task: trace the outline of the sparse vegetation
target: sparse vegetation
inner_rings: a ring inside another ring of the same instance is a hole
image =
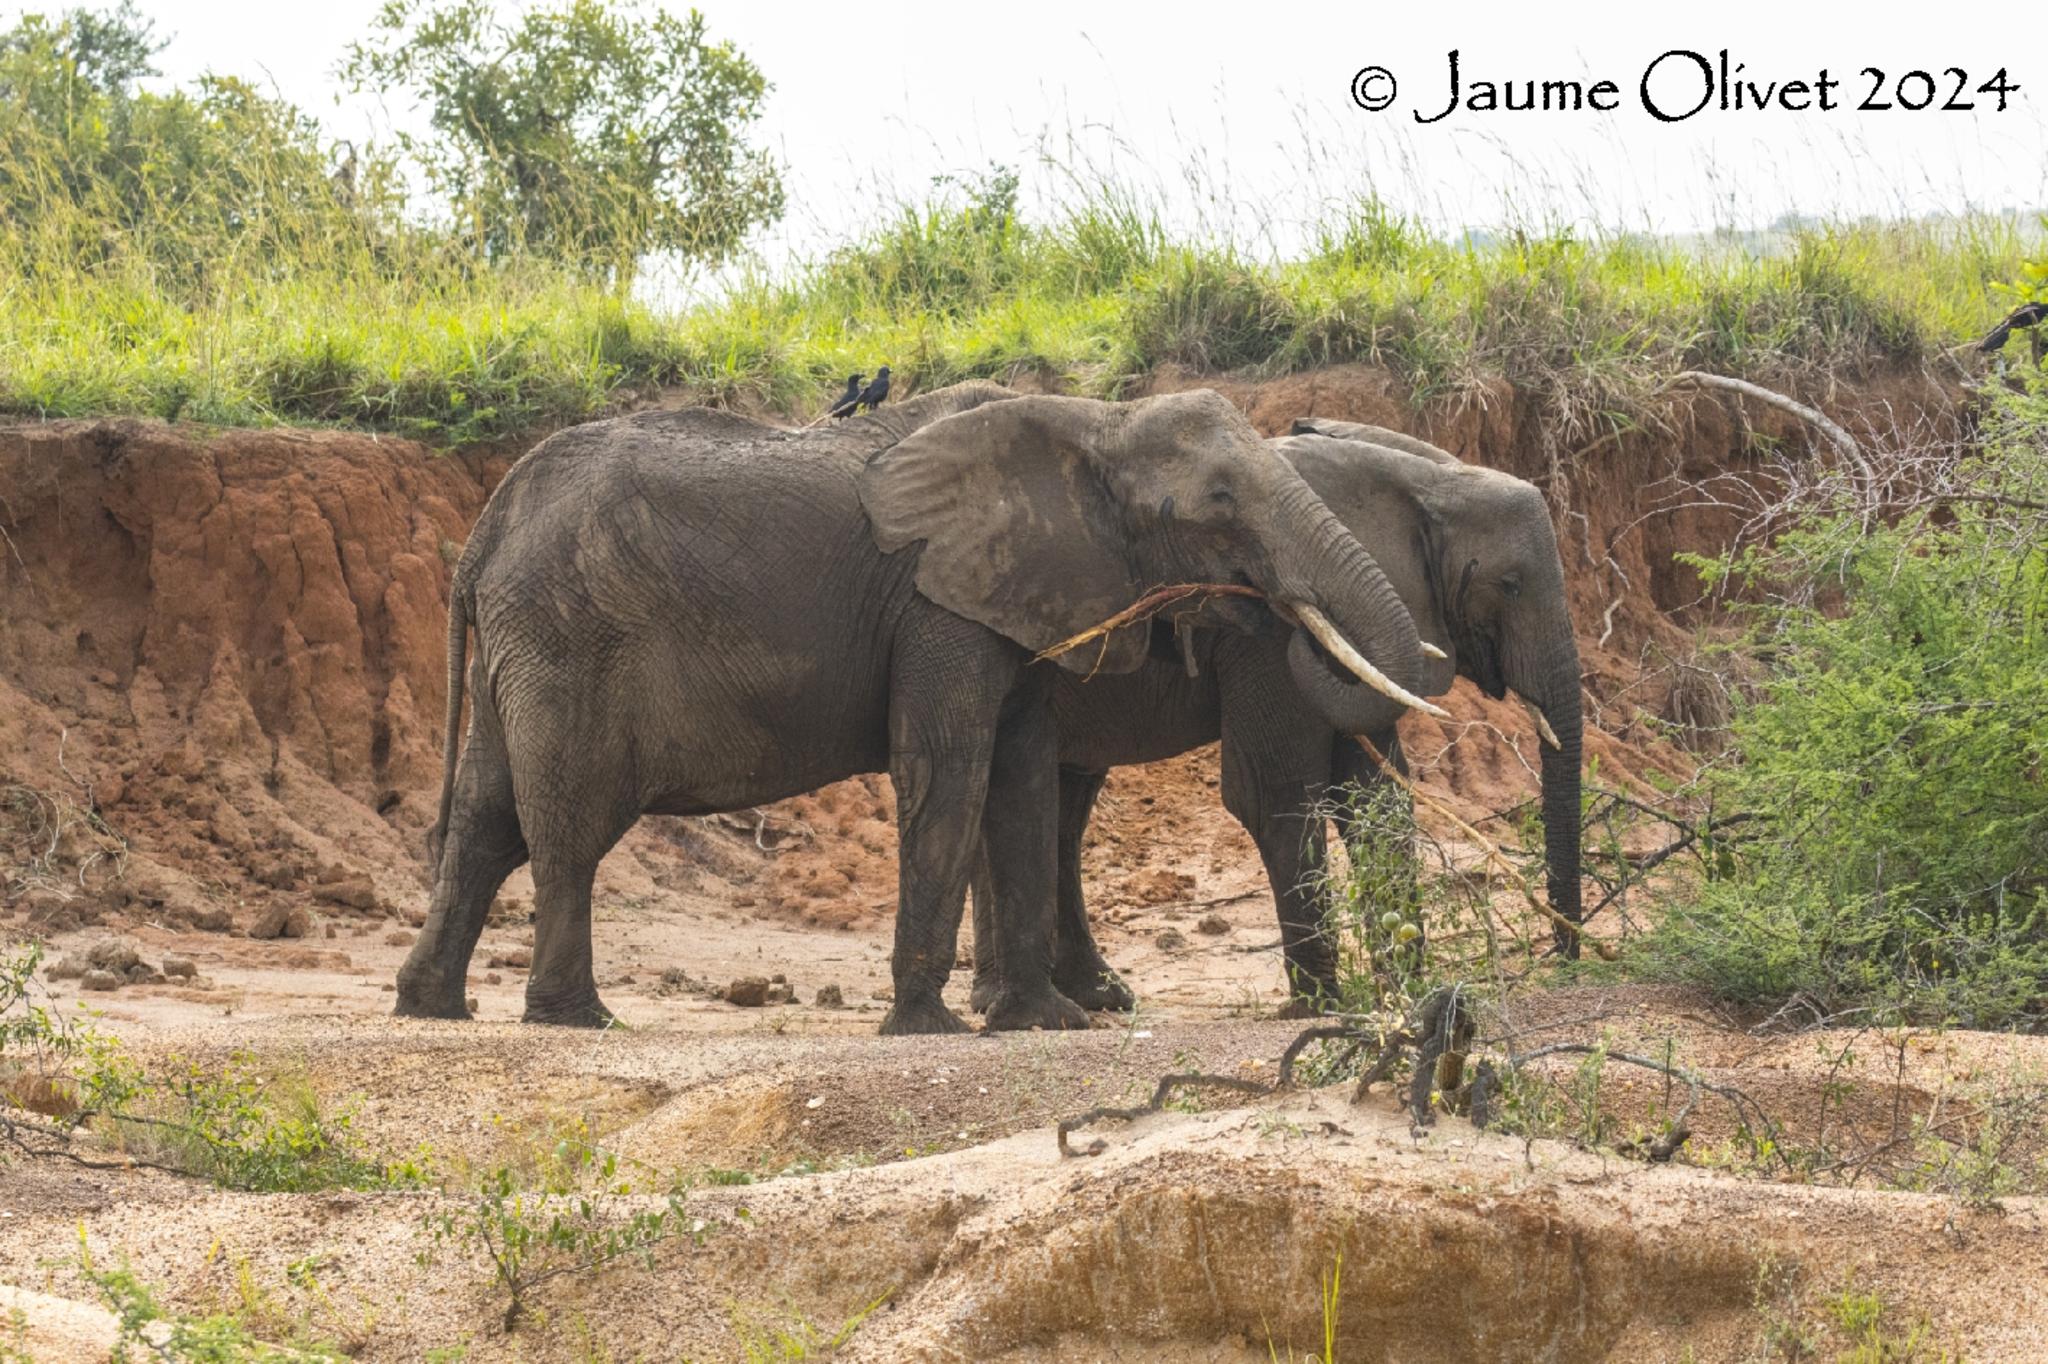
[[[192,1364],[327,1364],[347,1358],[344,1352],[325,1344],[286,1346],[262,1341],[242,1317],[230,1312],[197,1317],[174,1311],[160,1303],[157,1290],[141,1279],[126,1263],[111,1268],[95,1262],[88,1248],[81,1246],[80,1270],[118,1322],[119,1335],[109,1358],[113,1364],[152,1359]]]
[[[660,1183],[652,1171],[599,1146],[582,1127],[562,1135],[530,1172],[516,1164],[500,1164],[475,1174],[468,1192],[451,1191],[451,1204],[426,1213],[420,1226],[428,1241],[420,1256],[427,1263],[448,1250],[481,1256],[490,1266],[493,1284],[505,1297],[504,1326],[510,1331],[526,1311],[532,1289],[564,1275],[588,1273],[623,1260],[636,1260],[652,1268],[657,1247],[680,1236],[700,1241],[714,1229],[708,1220],[692,1215],[684,1205],[689,1185],[675,1180],[661,1193],[634,1186],[635,1173],[658,1190]]]
[[[63,1159],[76,1164],[116,1168],[130,1162],[210,1181],[224,1188],[268,1192],[417,1185],[425,1175],[415,1161],[384,1162],[363,1153],[351,1132],[349,1112],[332,1110],[301,1076],[261,1074],[253,1058],[236,1054],[214,1068],[175,1058],[155,1070],[147,1069],[85,1015],[70,1018],[50,1004],[35,978],[42,948],[32,942],[0,955],[0,1136],[15,1157]]]
[[[1793,509],[1785,532],[1726,561],[1699,560],[1705,573],[1742,588],[1757,682],[1736,695],[1729,759],[1709,777],[1718,805],[1757,812],[1761,823],[1661,918],[1644,960],[1653,969],[1753,1004],[1806,998],[1815,1017],[1868,1009],[1885,1016],[1978,1027],[2041,1026],[2048,1007],[2048,800],[2041,777],[2048,741],[2048,397],[2040,377],[1986,391],[1981,450],[1957,461],[1902,472],[1910,481],[1880,496],[1906,505],[1895,517],[1874,516],[1869,491],[1833,485]]]

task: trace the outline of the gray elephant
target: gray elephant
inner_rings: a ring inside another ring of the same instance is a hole
[[[1332,673],[1289,668],[1287,640],[1273,627],[1245,636],[1173,636],[1160,624],[1152,664],[1085,684],[1059,678],[1052,693],[1060,738],[1059,870],[1054,982],[1065,995],[1091,1008],[1127,1009],[1132,993],[1103,960],[1089,931],[1079,874],[1082,836],[1109,767],[1167,758],[1221,737],[1222,799],[1257,842],[1277,904],[1291,996],[1303,1010],[1334,996],[1336,963],[1316,887],[1325,851],[1324,793],[1351,781],[1369,789],[1385,779],[1349,736],[1363,735],[1405,772],[1394,724],[1403,709],[1359,688],[1344,689]],[[1305,418],[1273,446],[1372,554],[1439,655],[1427,663],[1422,694],[1441,695],[1462,674],[1495,699],[1512,689],[1527,702],[1543,737],[1540,771],[1550,901],[1567,919],[1579,918],[1581,703],[1579,663],[1549,511],[1538,489],[1509,475],[1463,463],[1434,445],[1375,426]],[[999,964],[979,946],[994,905],[1008,908],[1008,887],[979,869],[975,878],[976,1008],[1000,985]]]
[[[447,744],[441,814],[429,843],[437,874],[428,918],[397,981],[399,1014],[464,1017],[464,974],[497,887],[523,861],[533,862],[536,928],[526,1019],[597,1026],[610,1020],[594,983],[590,915],[596,864],[641,813],[703,814],[744,808],[883,769],[895,780],[901,850],[889,1033],[963,1028],[941,1000],[975,848],[1018,897],[1019,913],[998,916],[986,939],[1004,981],[984,1002],[991,1028],[1085,1026],[1087,1016],[1050,984],[1057,772],[1049,684],[1061,667],[1110,677],[1144,663],[1147,632],[1125,628],[1053,665],[1033,666],[1033,654],[1109,617],[1159,582],[1236,581],[1253,585],[1325,640],[1292,648],[1290,664],[1321,672],[1327,648],[1397,696],[1418,681],[1423,660],[1414,622],[1369,554],[1228,402],[1208,391],[1122,404],[1014,394],[988,383],[940,391],[825,430],[787,432],[709,410],[646,414],[577,427],[546,440],[510,470],[477,523],[451,581]],[[457,746],[469,629],[475,633],[468,742]],[[1241,601],[1220,614],[1253,629],[1267,608]]]

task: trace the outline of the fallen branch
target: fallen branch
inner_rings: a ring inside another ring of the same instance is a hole
[[[1671,1128],[1664,1137],[1639,1144],[1641,1153],[1654,1161],[1668,1161],[1690,1134],[1686,1124],[1703,1091],[1728,1100],[1742,1122],[1757,1134],[1770,1134],[1776,1127],[1753,1098],[1738,1088],[1708,1082],[1696,1071],[1635,1054],[1611,1050],[1585,1043],[1551,1043],[1509,1060],[1510,1069],[1519,1071],[1536,1060],[1555,1055],[1593,1055],[1639,1067],[1688,1083],[1688,1101],[1673,1115]],[[1790,1158],[1779,1152],[1788,1170],[1791,1166]]]
[[[1128,1121],[1161,1111],[1169,1094],[1179,1086],[1200,1084],[1225,1087],[1257,1095],[1269,1094],[1277,1087],[1242,1078],[1183,1071],[1161,1077],[1150,1100],[1146,1104],[1134,1107],[1099,1106],[1073,1118],[1062,1120],[1055,1129],[1060,1156],[1067,1158],[1099,1154],[1107,1147],[1100,1137],[1079,1151],[1071,1147],[1067,1138],[1071,1132],[1099,1120],[1112,1119]]]
[[[1539,898],[1519,871],[1503,858],[1484,835],[1446,806],[1421,792],[1409,779],[1388,763],[1373,744],[1363,736],[1353,735],[1354,739],[1385,776],[1409,795],[1412,800],[1447,820],[1479,848],[1483,856],[1515,886],[1532,909],[1590,948],[1605,961],[1618,960],[1618,952],[1610,943],[1584,934],[1583,926],[1567,918]]]
[[[1069,1144],[1070,1133],[1102,1120],[1132,1121],[1161,1111],[1170,1093],[1183,1086],[1212,1085],[1262,1097],[1292,1089],[1294,1068],[1302,1051],[1313,1041],[1340,1040],[1351,1043],[1344,1060],[1361,1046],[1377,1042],[1382,1049],[1361,1074],[1351,1101],[1362,1102],[1372,1083],[1385,1078],[1407,1048],[1418,1048],[1417,1080],[1411,1087],[1410,1113],[1418,1127],[1432,1122],[1431,1100],[1438,1087],[1436,1068],[1440,1058],[1460,1067],[1473,1030],[1460,986],[1445,986],[1425,997],[1401,1028],[1383,1033],[1348,1023],[1314,1025],[1300,1032],[1281,1053],[1273,1083],[1198,1072],[1180,1072],[1162,1076],[1147,1103],[1133,1107],[1099,1106],[1056,1124],[1056,1143],[1063,1159],[1100,1154],[1107,1146],[1099,1137],[1081,1149]]]
[[[1115,630],[1148,619],[1167,607],[1195,597],[1231,596],[1263,601],[1266,595],[1254,587],[1231,584],[1197,584],[1168,585],[1150,591],[1128,607],[1096,625],[1049,647],[1034,656],[1033,662],[1055,659],[1095,639],[1104,639]]]
[[[1876,486],[1876,475],[1854,438],[1842,427],[1817,409],[1750,382],[1701,371],[1684,371],[1667,380],[1666,387],[1688,382],[1744,395],[1777,407],[1798,417],[1819,429],[1841,453],[1857,467],[1868,485]]]

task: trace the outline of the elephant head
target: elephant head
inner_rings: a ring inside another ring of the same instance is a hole
[[[1582,726],[1579,660],[1549,508],[1539,490],[1521,479],[1461,461],[1432,445],[1375,426],[1312,420],[1295,423],[1296,436],[1275,443],[1330,508],[1367,545],[1411,609],[1423,638],[1448,654],[1425,680],[1425,695],[1447,691],[1453,670],[1498,700],[1512,690],[1528,706],[1542,736],[1540,769],[1550,904],[1574,921],[1580,914],[1580,801]],[[1389,716],[1379,707],[1380,728]]]
[[[1414,620],[1370,553],[1233,405],[1213,392],[1199,391],[1118,404],[1071,397],[1030,396],[986,403],[926,424],[870,458],[859,491],[880,549],[894,551],[922,542],[915,584],[928,599],[1038,652],[1105,621],[1157,586],[1187,582],[1233,582],[1257,588],[1296,632],[1290,654],[1303,685],[1328,698],[1334,720],[1364,677],[1386,694],[1411,704],[1424,661]],[[1060,665],[1080,673],[1130,671],[1148,658],[1150,627],[1141,623],[1113,631],[1099,643],[1060,656]]]

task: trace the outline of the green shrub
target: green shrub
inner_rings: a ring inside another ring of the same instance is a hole
[[[1852,509],[1818,509],[1776,543],[1725,566],[1701,565],[1770,598],[1750,607],[1753,648],[1766,665],[1761,683],[1737,704],[1732,733],[1737,760],[1717,777],[1717,803],[1766,815],[1764,833],[1730,849],[1721,874],[1673,909],[1649,945],[1657,969],[1760,1002],[1802,991],[1833,1008],[1864,1006],[1979,1026],[2038,1025],[2048,1017],[2048,386],[1988,391],[1983,453],[1956,472],[1960,493],[1936,495],[1891,522],[1872,521]]]
[[[0,955],[0,1135],[14,1155],[67,1155],[95,1164],[100,1150],[118,1150],[139,1161],[237,1190],[278,1191],[417,1186],[426,1176],[417,1161],[384,1162],[364,1152],[351,1129],[350,1111],[331,1109],[302,1076],[262,1074],[255,1058],[238,1053],[216,1067],[204,1067],[173,1057],[152,1072],[85,1016],[70,1017],[53,1010],[34,979],[42,948],[33,942]],[[10,1117],[9,1105],[45,1116]]]

